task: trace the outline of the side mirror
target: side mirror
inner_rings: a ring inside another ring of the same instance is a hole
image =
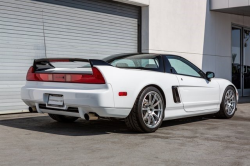
[[[206,72],[206,74],[207,79],[211,80],[210,79],[215,77],[215,76],[214,72],[211,72],[210,71]]]

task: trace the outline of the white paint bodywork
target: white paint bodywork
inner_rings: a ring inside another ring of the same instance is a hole
[[[223,79],[212,79],[211,81],[201,78],[197,78],[159,72],[135,69],[123,69],[110,66],[96,66],[101,72],[105,78],[106,84],[99,85],[95,84],[54,83],[52,82],[37,82],[27,81],[21,92],[22,99],[28,106],[32,107],[36,106],[39,113],[46,113],[59,114],[84,118],[84,113],[94,112],[103,117],[109,117],[126,118],[129,114],[140,92],[147,86],[154,86],[158,88],[162,91],[165,98],[166,107],[165,110],[165,120],[214,113],[218,112],[224,91],[227,86],[233,86],[231,82]],[[63,95],[64,103],[66,107],[77,107],[80,113],[73,113],[62,111],[42,109],[39,109],[38,104],[46,104],[48,98],[48,94],[58,94]],[[173,99],[172,86],[178,86],[181,102],[182,103],[175,103]],[[119,96],[118,92],[127,92],[128,96]]]
[[[220,105],[219,90],[220,90],[219,85],[216,81],[209,81],[205,79],[185,76],[177,75],[180,85],[179,89],[182,101],[185,111],[190,112],[195,112],[201,110],[213,110],[218,109],[219,103]]]

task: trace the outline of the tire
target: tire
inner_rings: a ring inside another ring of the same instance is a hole
[[[73,117],[61,115],[49,114],[50,117],[54,120],[58,122],[65,123],[71,123],[77,120],[78,118],[77,117]]]
[[[146,87],[146,88],[142,90],[140,94],[139,94],[131,111],[129,115],[125,120],[126,125],[132,130],[138,132],[145,133],[149,133],[154,132],[161,126],[164,116],[165,104],[164,99],[161,93],[157,88],[153,87]],[[151,94],[151,98],[149,97]]]
[[[233,117],[237,109],[237,105],[236,92],[234,88],[230,86],[228,86],[225,91],[224,93],[220,107],[220,111],[216,114],[216,117],[224,119],[229,119]]]

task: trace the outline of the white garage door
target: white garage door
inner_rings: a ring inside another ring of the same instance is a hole
[[[9,112],[19,112],[23,110],[27,110],[27,106],[23,104],[20,98],[20,88],[24,85],[26,73],[34,58],[55,57],[71,57],[99,59],[113,54],[138,52],[138,37],[140,8],[135,6],[115,2],[107,0],[0,0],[0,92],[0,113]]]

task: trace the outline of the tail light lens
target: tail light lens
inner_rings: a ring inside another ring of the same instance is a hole
[[[33,66],[31,66],[28,71],[26,76],[26,80],[29,81],[37,81],[36,75],[35,75]]]
[[[54,82],[60,82],[73,83],[77,83],[96,84],[105,84],[105,81],[103,76],[99,70],[97,68],[93,67],[92,70],[93,74],[57,74],[39,73],[35,73],[34,70],[33,66],[31,66],[28,71],[26,78],[27,81],[35,81]]]

